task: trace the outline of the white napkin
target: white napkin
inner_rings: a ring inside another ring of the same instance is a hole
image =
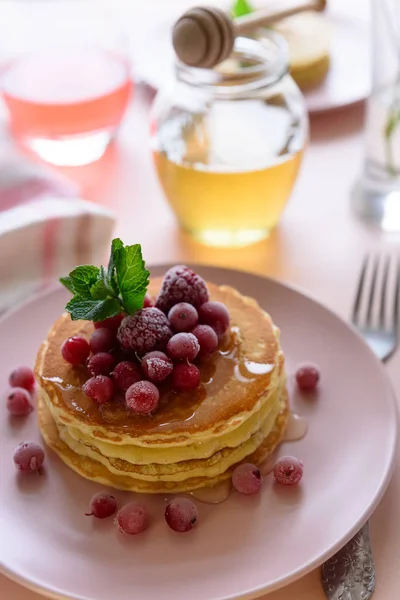
[[[57,175],[38,166],[21,156],[17,154],[0,157],[0,312],[23,300],[80,264],[99,264],[104,261],[116,219],[111,211],[80,198],[77,186]]]

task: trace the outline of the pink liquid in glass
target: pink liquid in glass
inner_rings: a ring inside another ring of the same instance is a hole
[[[1,86],[4,100],[8,109],[11,127],[14,133],[25,138],[41,138],[54,139],[105,130],[112,132],[120,123],[129,101],[132,90],[132,85],[127,62],[116,55],[100,49],[85,48],[78,51],[48,51],[24,56],[8,64],[3,71]]]

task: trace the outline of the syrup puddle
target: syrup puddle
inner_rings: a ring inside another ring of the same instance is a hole
[[[308,424],[305,418],[300,416],[295,413],[291,413],[289,419],[286,431],[282,441],[297,441],[301,439],[306,435],[308,428]]]
[[[199,489],[188,493],[193,497],[201,502],[209,504],[219,504],[227,500],[231,493],[232,489],[231,479],[222,482],[212,487],[208,487]]]

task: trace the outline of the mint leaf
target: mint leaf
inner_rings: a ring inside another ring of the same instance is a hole
[[[110,298],[103,300],[89,300],[75,295],[67,304],[65,308],[71,315],[72,320],[80,320],[101,321],[113,316],[120,314],[121,310],[120,301],[116,298]]]
[[[243,16],[252,13],[254,9],[248,1],[249,0],[236,0],[233,5],[231,11],[232,15],[234,18]]]
[[[107,277],[110,284],[116,295],[118,295],[119,291],[118,284],[115,271],[115,259],[116,253],[120,250],[124,248],[124,244],[119,238],[115,238],[112,242],[110,256],[107,271]]]
[[[128,314],[132,314],[137,310],[143,307],[144,300],[149,280],[149,273],[146,269],[142,256],[141,247],[139,244],[124,247],[118,244],[114,247],[113,256],[113,261],[116,271],[116,278],[122,301],[125,310]]]
[[[62,285],[67,288],[70,292],[74,294],[74,290],[72,278],[68,276],[66,277],[61,277],[59,280]]]
[[[69,276],[61,278],[60,282],[74,295],[66,306],[66,310],[70,313],[73,320],[85,320],[100,321],[124,312],[131,314],[143,307],[146,292],[149,280],[149,273],[146,269],[139,244],[124,247],[123,241],[117,238],[112,241],[111,253],[107,269],[90,265],[79,266],[69,273]]]
[[[69,277],[72,282],[73,290],[75,294],[86,297],[90,295],[90,289],[93,284],[97,281],[99,275],[100,269],[97,267],[90,265],[84,265],[76,267],[73,271],[70,272]]]
[[[111,289],[106,272],[103,266],[101,266],[99,271],[98,280],[91,286],[90,290],[90,294],[91,298],[96,299],[105,299],[110,296],[113,297],[115,292]]]

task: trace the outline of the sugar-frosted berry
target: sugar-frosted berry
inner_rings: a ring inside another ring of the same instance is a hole
[[[8,392],[7,399],[7,409],[12,416],[25,416],[30,413],[33,409],[31,402],[31,397],[29,393],[26,389],[19,387],[14,387]]]
[[[120,532],[126,534],[133,535],[141,533],[147,529],[149,525],[149,516],[146,507],[142,504],[138,502],[132,502],[120,508],[115,522]]]
[[[142,414],[147,414],[155,410],[158,406],[160,395],[157,387],[149,381],[141,381],[134,384],[128,388],[125,397],[128,408],[137,413]]]
[[[218,335],[223,335],[229,327],[230,319],[228,309],[223,303],[215,301],[211,301],[203,304],[199,309],[199,317],[200,323],[208,325],[212,327]]]
[[[125,318],[122,323],[118,333],[118,338],[122,346],[127,349],[131,350],[141,356],[148,352],[155,350],[163,350],[172,335],[169,322],[165,314],[155,307],[145,308],[138,311],[133,315]]]
[[[111,400],[114,392],[114,388],[112,380],[108,377],[104,375],[97,375],[99,376],[92,377],[86,381],[82,388],[85,394],[95,402],[99,405],[105,404]]]
[[[251,495],[258,493],[261,489],[262,483],[262,477],[258,468],[254,465],[250,463],[244,463],[237,466],[232,473],[232,482],[233,486],[240,494]]]
[[[276,463],[273,469],[273,475],[276,481],[284,485],[294,485],[298,483],[302,479],[303,473],[303,462],[295,457],[287,456],[279,459]]]
[[[160,291],[155,303],[155,306],[167,314],[174,305],[183,302],[191,304],[197,308],[209,300],[209,294],[207,286],[205,282],[201,277],[186,266],[180,265],[168,270],[164,277]]]
[[[200,345],[200,349],[199,356],[204,357],[210,356],[212,354],[218,349],[218,338],[216,333],[213,328],[208,325],[199,325],[194,328],[192,332],[198,340]]]
[[[112,373],[112,378],[114,382],[117,389],[121,391],[126,392],[129,387],[138,382],[142,380],[142,376],[139,368],[137,364],[131,361],[123,361],[116,365]]]
[[[173,371],[173,362],[166,354],[160,351],[154,351],[144,355],[142,362],[141,367],[144,374],[149,380],[155,383],[159,383],[166,379]]]
[[[183,362],[185,363],[180,363],[175,366],[172,376],[172,384],[173,388],[177,391],[189,391],[197,388],[200,383],[200,372],[198,368],[194,365],[190,364]]]
[[[183,360],[188,361],[193,361],[199,353],[200,347],[199,341],[197,340],[196,336],[191,333],[182,333],[184,332],[173,335],[167,345],[167,354],[174,360],[179,361]]]
[[[24,442],[19,444],[15,450],[13,456],[14,462],[18,470],[22,472],[34,472],[39,471],[43,464],[45,458],[45,454],[42,446],[35,442],[29,441],[31,442]]]
[[[116,498],[111,494],[105,492],[101,492],[94,495],[91,500],[90,505],[90,513],[86,513],[86,516],[93,516],[100,519],[106,518],[110,516],[116,512],[117,506]]]
[[[106,328],[99,328],[95,329],[90,338],[90,348],[93,354],[104,352],[109,352],[115,348],[117,344],[116,339],[116,335],[114,330]]]
[[[28,367],[22,366],[17,368],[12,371],[9,377],[9,383],[10,387],[17,387],[26,389],[28,392],[32,392],[34,388],[35,384],[35,380],[33,371]]]
[[[91,357],[88,363],[88,369],[90,373],[94,376],[99,375],[109,375],[113,369],[116,362],[115,358],[112,354],[104,352],[99,352]]]
[[[198,323],[199,318],[196,308],[192,305],[185,302],[181,302],[173,306],[168,313],[168,317],[172,327],[176,332],[188,332],[192,330]]]
[[[185,497],[179,497],[170,501],[167,505],[165,511],[165,518],[168,525],[174,531],[181,533],[190,531],[194,527],[198,520],[198,510],[196,504],[191,500]]]

